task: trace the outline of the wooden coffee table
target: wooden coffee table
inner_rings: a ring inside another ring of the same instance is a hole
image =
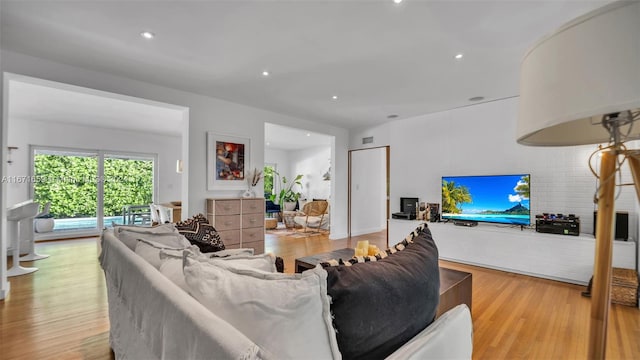
[[[447,311],[460,304],[465,304],[472,310],[472,274],[457,270],[439,267],[440,283],[440,300],[436,316],[438,317]],[[306,270],[314,268],[319,263],[332,259],[350,259],[354,254],[354,249],[346,248],[295,259],[295,272],[300,273]]]
[[[315,268],[317,264],[321,263],[321,262],[333,259],[349,259],[355,255],[355,249],[345,248],[332,251],[309,256],[295,259],[295,272],[300,273],[306,270]]]

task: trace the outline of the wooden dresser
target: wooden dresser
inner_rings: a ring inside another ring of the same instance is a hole
[[[232,249],[237,248],[254,248],[256,254],[264,253],[264,249],[265,229],[264,225],[265,207],[265,200],[262,198],[221,198],[219,199],[206,199],[206,205],[207,219],[211,225],[215,227],[224,243],[226,248]]]

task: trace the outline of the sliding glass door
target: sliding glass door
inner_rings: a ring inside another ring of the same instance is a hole
[[[150,214],[147,208],[149,204],[153,202],[154,176],[154,159],[150,157],[145,157],[111,154],[104,154],[104,180],[103,185],[104,193],[103,197],[104,221],[104,226],[110,226],[114,223],[121,224],[133,224],[142,225],[150,223]]]
[[[98,154],[88,152],[35,149],[33,157],[35,181],[33,183],[33,200],[42,204],[51,203],[49,213],[55,217],[54,231],[67,230],[98,229],[97,218],[98,214],[97,191],[96,180],[98,176]]]
[[[54,219],[54,232],[67,231],[75,231],[96,232],[106,226],[125,223],[146,224],[149,220],[148,205],[154,201],[155,155],[132,154],[66,149],[58,149],[33,147],[33,171],[34,179],[32,191],[34,201],[42,204],[51,203],[49,213]]]

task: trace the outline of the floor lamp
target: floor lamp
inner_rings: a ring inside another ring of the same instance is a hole
[[[608,144],[602,154],[597,199],[598,205],[597,226],[590,323],[588,357],[593,360],[605,358],[607,327],[612,271],[612,253],[616,170],[626,161],[630,166],[637,194],[640,201],[640,151],[627,149],[624,142],[640,138],[640,35],[640,1],[616,1],[572,21],[534,45],[524,57],[521,68],[520,105],[517,132],[518,142],[525,145],[542,146],[569,146],[591,144]]]

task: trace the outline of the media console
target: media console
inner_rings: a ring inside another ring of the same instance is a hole
[[[475,227],[455,226],[450,223],[428,223],[438,248],[441,259],[474,265],[582,285],[586,285],[593,274],[595,247],[595,239],[592,235],[566,236],[554,234],[538,233],[531,229],[505,228],[490,224],[481,224]],[[632,241],[614,241],[613,252],[613,267],[636,269],[637,242]],[[389,244],[392,245],[400,241],[419,225],[422,221],[389,219]]]

